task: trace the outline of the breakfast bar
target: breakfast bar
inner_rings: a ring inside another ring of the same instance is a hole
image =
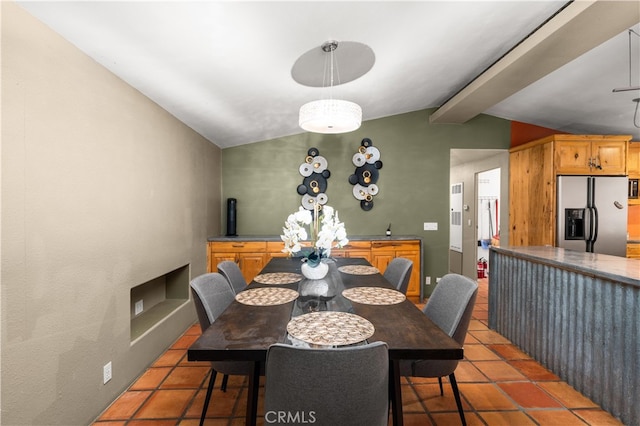
[[[640,424],[640,352],[640,260],[592,253],[586,253],[545,246],[541,247],[492,247],[490,253],[489,290],[489,326],[507,338],[579,391],[626,424]]]

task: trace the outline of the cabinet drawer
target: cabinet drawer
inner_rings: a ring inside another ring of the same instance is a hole
[[[342,250],[369,250],[371,246],[371,242],[369,241],[350,241],[349,243],[342,248]]]
[[[419,250],[419,241],[373,241],[371,244],[372,251],[385,251],[414,250]]]
[[[269,253],[282,253],[282,251],[284,247],[284,242],[280,241],[270,241],[266,243],[266,252]]]
[[[264,252],[266,248],[266,242],[254,241],[239,241],[235,242],[211,242],[210,247],[211,251],[216,253],[221,252]]]

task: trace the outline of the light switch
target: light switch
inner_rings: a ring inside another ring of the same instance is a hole
[[[438,226],[437,222],[425,222],[424,225],[424,230],[427,231],[436,231],[438,230]]]

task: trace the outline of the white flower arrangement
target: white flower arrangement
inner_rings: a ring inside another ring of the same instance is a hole
[[[338,213],[331,206],[325,205],[320,208],[316,205],[313,211],[299,207],[298,211],[289,215],[283,228],[283,234],[281,238],[284,243],[284,247],[282,251],[291,255],[300,252],[302,248],[301,242],[307,240],[310,236],[312,243],[312,247],[311,252],[305,256],[310,264],[315,265],[323,258],[330,256],[330,252],[333,247],[342,247],[349,242],[344,224],[339,220]],[[309,226],[309,234],[305,227]]]

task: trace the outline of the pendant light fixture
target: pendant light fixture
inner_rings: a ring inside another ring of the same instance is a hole
[[[360,127],[362,119],[362,108],[357,104],[349,101],[336,99],[333,98],[334,75],[338,74],[334,53],[338,46],[338,41],[328,41],[320,47],[327,55],[325,63],[329,63],[329,74],[328,98],[305,103],[300,109],[299,114],[299,124],[302,129],[311,132],[329,134],[336,134],[354,131]],[[324,71],[326,78],[327,64]]]
[[[640,37],[640,35],[632,29],[628,29],[628,55],[629,77],[629,85],[626,87],[613,88],[615,89],[611,90],[615,93],[619,92],[634,91],[640,90],[640,86],[632,86],[632,45],[631,34],[635,34],[636,36]]]

